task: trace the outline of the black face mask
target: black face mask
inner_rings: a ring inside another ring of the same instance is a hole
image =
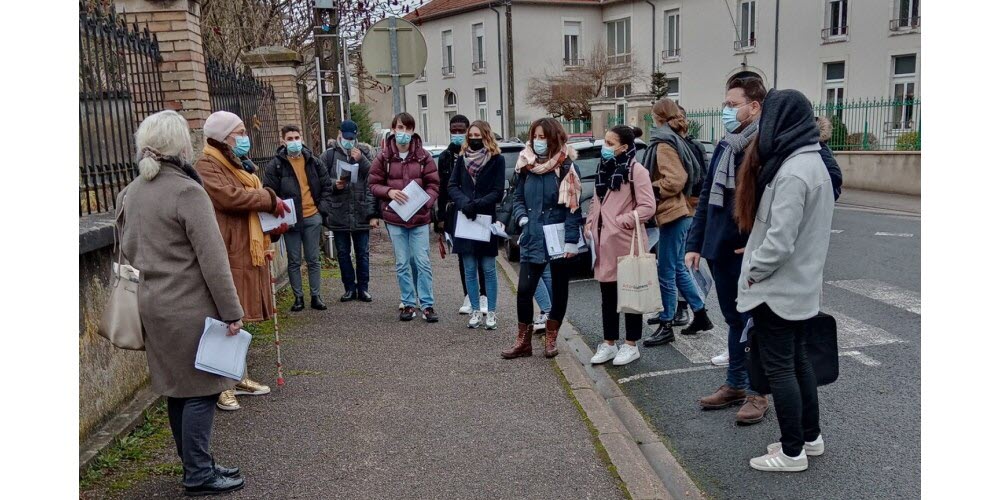
[[[468,148],[473,151],[478,151],[484,148],[484,142],[481,138],[479,139],[468,139]]]

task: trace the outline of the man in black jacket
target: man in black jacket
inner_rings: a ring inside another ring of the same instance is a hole
[[[304,310],[301,270],[303,247],[308,269],[312,309],[327,310],[321,299],[321,266],[319,252],[323,221],[333,195],[331,182],[324,164],[302,144],[301,130],[296,125],[287,125],[282,128],[283,145],[278,149],[275,156],[266,168],[263,182],[265,187],[272,189],[280,199],[293,199],[297,222],[283,235],[287,249],[289,281],[296,301],[290,310],[294,312]]]

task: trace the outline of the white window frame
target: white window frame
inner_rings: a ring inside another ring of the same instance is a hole
[[[902,96],[907,95],[907,87],[910,91],[909,95],[913,95],[913,100],[917,100],[917,84],[919,69],[919,53],[902,53],[890,55],[890,101],[896,102],[899,86],[902,86]],[[915,119],[915,108],[912,104],[908,106],[894,107],[892,113],[892,118],[888,128],[895,133],[913,130],[916,126]],[[914,73],[896,74],[896,68],[897,59],[910,56],[914,57]]]
[[[623,99],[632,95],[631,83],[624,83],[620,84],[606,85],[605,90],[605,97],[611,99]]]
[[[563,19],[563,36],[562,45],[563,51],[563,65],[567,67],[573,67],[580,66],[584,63],[581,57],[581,49],[583,37],[583,21],[574,19]],[[570,34],[568,29],[571,25],[575,25],[577,34]],[[575,37],[575,46],[571,47],[570,41],[570,37]]]
[[[459,99],[456,92],[452,89],[446,89],[444,97],[444,108],[457,108],[458,106]],[[454,96],[455,103],[453,104],[449,103],[448,100],[449,96]]]
[[[428,140],[429,117],[428,94],[418,94],[417,98],[419,110],[419,124],[421,136],[425,141]]]
[[[486,50],[485,33],[485,22],[479,22],[472,25],[472,52],[473,62],[472,64],[473,72],[478,74],[486,72],[486,65],[485,54]]]
[[[674,76],[667,76],[665,80],[667,91],[666,96],[672,100],[676,103],[679,103],[680,99],[680,75]],[[677,87],[675,92],[670,92],[669,87],[671,81],[677,81]]]
[[[734,47],[737,52],[750,52],[756,50],[756,36],[759,20],[757,0],[741,0],[738,4],[737,10],[738,28],[737,39],[734,43]],[[744,6],[748,6],[748,16],[744,16]]]
[[[455,73],[454,33],[455,32],[451,29],[441,31],[442,49],[442,75],[445,77],[453,77]]]
[[[900,14],[903,9],[903,0],[892,0],[892,11],[890,15],[890,31],[906,33],[919,29],[920,25],[920,11],[919,0],[916,0],[916,6],[914,6],[914,0],[905,0],[908,7],[905,18]],[[907,19],[907,24],[902,24],[902,19]]]
[[[846,100],[847,60],[833,60],[823,62],[821,66],[823,85],[822,99],[824,104],[831,105],[835,107],[839,105],[842,109],[834,109],[832,115],[834,114],[843,119],[843,111],[842,107]],[[828,66],[832,64],[839,64],[844,64],[844,73],[842,78],[838,79],[830,79],[828,75]],[[829,96],[832,91],[834,95],[832,104]]]
[[[821,34],[822,43],[831,43],[840,42],[848,40],[849,35],[849,31],[851,4],[848,0],[824,0],[823,19]],[[835,27],[835,19],[838,24]],[[836,10],[836,16],[833,14]]]
[[[664,10],[664,35],[662,57],[663,62],[675,62],[681,60],[681,14],[679,8]],[[674,29],[671,33],[671,19],[674,23]],[[673,44],[673,49],[671,49],[671,41]]]
[[[621,64],[631,62],[631,17],[626,17],[605,22],[605,37],[608,42],[607,47],[607,56],[611,64]],[[610,33],[614,30],[614,36]]]
[[[488,93],[486,87],[477,87],[474,92],[476,101],[477,117],[480,120],[488,122],[489,120]],[[479,100],[481,95],[484,100]],[[483,93],[480,95],[480,91]]]

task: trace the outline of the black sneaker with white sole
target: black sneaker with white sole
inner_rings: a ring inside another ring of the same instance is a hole
[[[410,321],[417,317],[417,311],[415,307],[411,306],[404,306],[399,315],[399,321]]]
[[[423,310],[423,318],[426,322],[431,323],[435,323],[439,321],[439,317],[438,316],[432,307],[428,307]]]

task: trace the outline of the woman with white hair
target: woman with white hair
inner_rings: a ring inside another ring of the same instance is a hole
[[[236,490],[244,485],[238,468],[226,468],[215,464],[209,446],[217,396],[233,384],[230,379],[195,369],[194,362],[206,316],[227,322],[231,336],[242,327],[243,312],[228,264],[228,257],[210,201],[199,176],[190,164],[193,155],[187,122],[180,114],[169,110],[153,114],[143,121],[135,134],[140,175],[118,195],[117,205],[123,212],[121,251],[129,263],[141,271],[138,298],[152,389],[167,398],[169,422],[184,471],[183,483],[187,494],[207,495]]]

